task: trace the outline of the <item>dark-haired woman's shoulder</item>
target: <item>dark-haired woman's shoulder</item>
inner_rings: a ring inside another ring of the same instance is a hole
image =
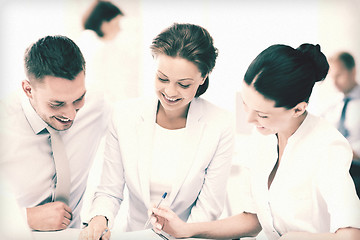
[[[350,166],[352,158],[352,151],[349,143],[345,137],[330,123],[321,117],[310,114],[307,116],[309,123],[308,137],[311,141],[313,143],[314,151],[319,153],[322,152],[325,157],[323,158],[331,165],[331,159],[338,162],[342,162]]]
[[[346,139],[332,124],[322,117],[318,116],[308,113],[307,119],[308,117],[311,124],[311,131],[312,131],[318,135],[323,139],[323,143],[328,142],[339,141],[344,143],[347,144],[348,142]]]

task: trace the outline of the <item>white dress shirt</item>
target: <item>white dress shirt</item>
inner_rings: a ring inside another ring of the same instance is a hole
[[[340,228],[353,227],[360,228],[360,202],[356,194],[354,184],[349,174],[349,170],[352,158],[352,152],[347,141],[333,126],[322,119],[309,114],[299,128],[289,139],[282,156],[279,167],[271,185],[268,190],[268,178],[278,159],[277,146],[277,137],[273,135],[265,136],[255,133],[252,139],[255,145],[253,157],[247,165],[249,169],[248,173],[251,179],[251,193],[252,197],[245,208],[246,212],[256,213],[258,217],[264,232],[269,240],[277,239],[286,232],[299,231],[315,233],[326,232],[334,232]]]
[[[360,157],[360,85],[358,85],[350,92],[346,96],[351,98],[347,106],[344,125],[347,130],[349,134],[347,138],[354,152]],[[342,110],[344,103],[342,99],[341,98],[324,111],[321,115],[335,126],[337,126],[339,122]]]
[[[8,239],[17,240],[30,240],[34,239],[31,231],[28,225],[24,215],[21,210],[21,209],[17,203],[12,190],[8,184],[3,178],[2,174],[0,172],[0,194],[1,204],[0,208],[1,212],[0,217],[0,239],[10,240]]]
[[[43,134],[42,131],[47,125],[34,110],[25,94],[17,93],[22,95],[13,96],[3,102],[1,114],[3,121],[0,129],[1,145],[0,152],[1,156],[0,167],[4,173],[8,182],[13,186],[15,197],[22,208],[35,207],[50,197],[53,199],[54,192],[55,170],[51,147],[49,140],[49,134]],[[72,209],[73,217],[69,227],[80,227],[80,212],[83,200],[82,198],[85,190],[89,171],[100,141],[106,129],[110,110],[109,105],[105,103],[104,96],[88,92],[86,96],[85,105],[78,113],[71,128],[60,133],[64,143],[69,162],[71,178],[71,184],[69,206]]]
[[[229,176],[233,152],[235,129],[232,115],[209,102],[200,98],[195,98],[190,105],[185,127],[181,137],[183,141],[178,146],[178,152],[173,166],[176,170],[176,175],[171,186],[171,192],[166,198],[171,209],[178,214],[181,219],[194,222],[214,220],[219,217],[223,209],[226,195],[226,184]],[[156,124],[156,115],[158,104],[158,98],[125,100],[114,109],[114,115],[110,124],[106,140],[103,170],[101,181],[94,198],[88,220],[97,215],[102,215],[108,217],[110,229],[124,197],[124,188],[126,183],[129,194],[129,207],[126,226],[126,231],[142,230],[148,217],[147,212],[152,205],[150,194],[152,160],[154,148],[154,135]],[[181,161],[180,165],[175,165],[177,160]]]

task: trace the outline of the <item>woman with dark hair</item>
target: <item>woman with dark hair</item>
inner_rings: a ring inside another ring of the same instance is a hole
[[[176,237],[196,237],[216,239],[226,239],[249,236],[255,236],[262,230],[268,239],[299,239],[303,240],[318,239],[360,239],[360,204],[349,171],[352,158],[351,148],[345,138],[329,123],[308,113],[306,108],[315,82],[323,80],[327,74],[329,66],[319,45],[303,44],[297,50],[285,45],[274,45],[261,52],[250,65],[245,75],[241,93],[245,108],[248,114],[248,121],[256,126],[257,132],[253,137],[254,154],[244,169],[244,173],[250,178],[249,197],[241,214],[217,221],[202,223],[184,223],[168,208],[152,209],[155,215],[152,219],[155,231],[164,231]]]
[[[87,87],[103,92],[110,101],[115,101],[139,96],[138,95],[138,74],[132,68],[130,72],[129,66],[135,66],[139,63],[133,59],[133,49],[130,54],[129,46],[119,38],[121,27],[120,27],[124,13],[116,4],[110,1],[100,0],[95,0],[89,7],[83,15],[82,24],[84,29],[78,37],[77,42],[83,53],[87,63],[87,72],[86,81]]]
[[[111,227],[124,196],[123,191],[126,183],[129,194],[129,207],[126,231],[143,230],[148,217],[147,210],[159,201],[166,191],[167,196],[162,204],[169,206],[178,214],[183,221],[209,221],[217,219],[222,212],[226,194],[226,184],[232,160],[234,140],[234,119],[230,114],[200,97],[206,91],[209,81],[209,76],[215,65],[217,50],[213,44],[213,39],[205,29],[199,26],[190,24],[173,24],[154,39],[151,46],[152,55],[156,63],[155,84],[156,98],[136,99],[124,101],[116,107],[107,138],[102,179],[94,198],[91,214],[92,219],[81,235],[85,239],[98,239],[100,235],[107,227]]]
[[[83,18],[83,25],[84,29],[94,31],[98,37],[108,40],[110,40],[116,37],[120,30],[120,25],[119,25],[121,17],[125,14],[116,6],[112,3],[108,1],[102,1],[96,0],[90,7],[84,15]]]

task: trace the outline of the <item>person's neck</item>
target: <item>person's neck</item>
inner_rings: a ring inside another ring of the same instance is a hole
[[[186,122],[189,106],[189,105],[184,108],[184,109],[176,111],[167,111],[163,108],[161,104],[159,103],[156,119],[157,124],[167,129],[178,129],[183,128],[186,126]]]
[[[358,86],[357,82],[355,80],[353,83],[349,85],[350,86],[346,89],[347,90],[343,92],[346,97],[354,88]]]
[[[303,114],[296,118],[290,123],[288,128],[284,131],[279,132],[277,133],[279,140],[280,141],[287,142],[287,141],[298,129],[305,119],[308,114],[306,110]]]
[[[103,41],[108,43],[113,41],[114,39],[114,37],[108,34],[105,34],[101,37],[102,41]]]
[[[295,133],[305,119],[307,115],[307,114],[306,110],[302,115],[294,119],[294,120],[285,131],[279,132],[277,133],[278,143],[278,165],[279,165],[282,158],[283,153],[286,146],[289,138]]]

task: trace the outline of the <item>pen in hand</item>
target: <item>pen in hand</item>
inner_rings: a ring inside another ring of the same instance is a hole
[[[167,192],[165,192],[162,197],[157,206],[155,207],[158,208],[159,208],[159,207],[162,202],[166,197],[167,196]],[[151,218],[152,215],[150,215],[147,220],[145,224],[144,228],[145,230],[148,226],[150,222]]]
[[[105,229],[102,233],[99,238],[100,240],[108,231],[108,229]]]

